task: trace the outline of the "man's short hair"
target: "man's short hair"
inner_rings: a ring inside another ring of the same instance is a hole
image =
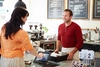
[[[65,9],[64,12],[70,12],[70,16],[73,16],[73,14],[72,10],[68,9]]]

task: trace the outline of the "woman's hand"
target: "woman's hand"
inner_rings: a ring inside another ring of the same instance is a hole
[[[39,53],[39,58],[45,57],[44,56],[44,54],[43,53]]]

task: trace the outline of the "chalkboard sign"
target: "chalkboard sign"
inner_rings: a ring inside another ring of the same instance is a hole
[[[47,0],[47,18],[52,19],[58,19],[62,18],[62,14],[64,10],[64,0]]]
[[[76,19],[87,19],[88,17],[88,0],[68,0],[68,8],[72,10],[73,14],[73,18]]]
[[[96,19],[100,19],[100,0],[94,0],[93,3],[93,18]]]

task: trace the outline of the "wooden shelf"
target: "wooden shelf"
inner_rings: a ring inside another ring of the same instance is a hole
[[[87,30],[87,29],[91,30],[95,30],[95,28],[82,28],[82,30]]]

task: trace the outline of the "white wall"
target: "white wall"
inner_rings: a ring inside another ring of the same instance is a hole
[[[0,11],[1,9],[5,9],[9,11],[8,12],[4,11],[6,12],[2,14],[1,12],[0,15],[0,30],[2,26],[2,25],[7,22],[10,18],[12,12],[14,8],[15,4],[18,0],[4,0],[3,3],[3,7],[0,7]],[[30,4],[29,6],[29,0],[21,0],[27,5],[27,9],[29,12],[29,8]]]
[[[47,19],[47,0],[23,0],[24,4],[25,2],[27,6],[27,10],[29,11],[30,15],[28,18],[27,22],[24,26],[25,31],[26,30],[29,29],[29,25],[32,24],[36,24],[43,23],[43,25],[48,27],[49,31],[48,30],[48,34],[53,34],[57,33],[58,25],[62,23],[63,23],[62,19]],[[93,28],[97,27],[100,28],[100,24],[99,20],[92,20],[92,7],[93,9],[92,5],[93,7],[92,2],[94,0],[89,0],[91,1],[90,4],[90,13],[89,11],[90,15],[90,19],[88,20],[83,20],[77,19],[79,20],[72,20],[74,21],[80,25],[82,29],[83,28]],[[9,0],[5,0],[6,2],[6,8],[7,6],[12,9],[13,9],[14,5],[18,0],[10,0],[9,1],[11,1],[12,4],[8,4],[8,1]],[[7,15],[6,14],[7,19],[9,19],[10,13]]]
[[[49,28],[49,32],[47,33],[52,34],[57,33],[57,29],[59,24],[63,22],[62,19],[47,19],[47,0],[30,0],[30,8],[29,6],[30,10],[30,17],[29,22],[34,22],[43,23],[43,25],[45,25]],[[100,28],[100,21],[98,20],[92,20],[92,7],[93,9],[92,5],[93,7],[92,2],[94,0],[89,0],[91,1],[90,4],[90,13],[89,11],[90,15],[90,19],[88,20],[83,20],[77,19],[79,20],[72,20],[79,24],[82,28],[93,28],[97,27]]]

